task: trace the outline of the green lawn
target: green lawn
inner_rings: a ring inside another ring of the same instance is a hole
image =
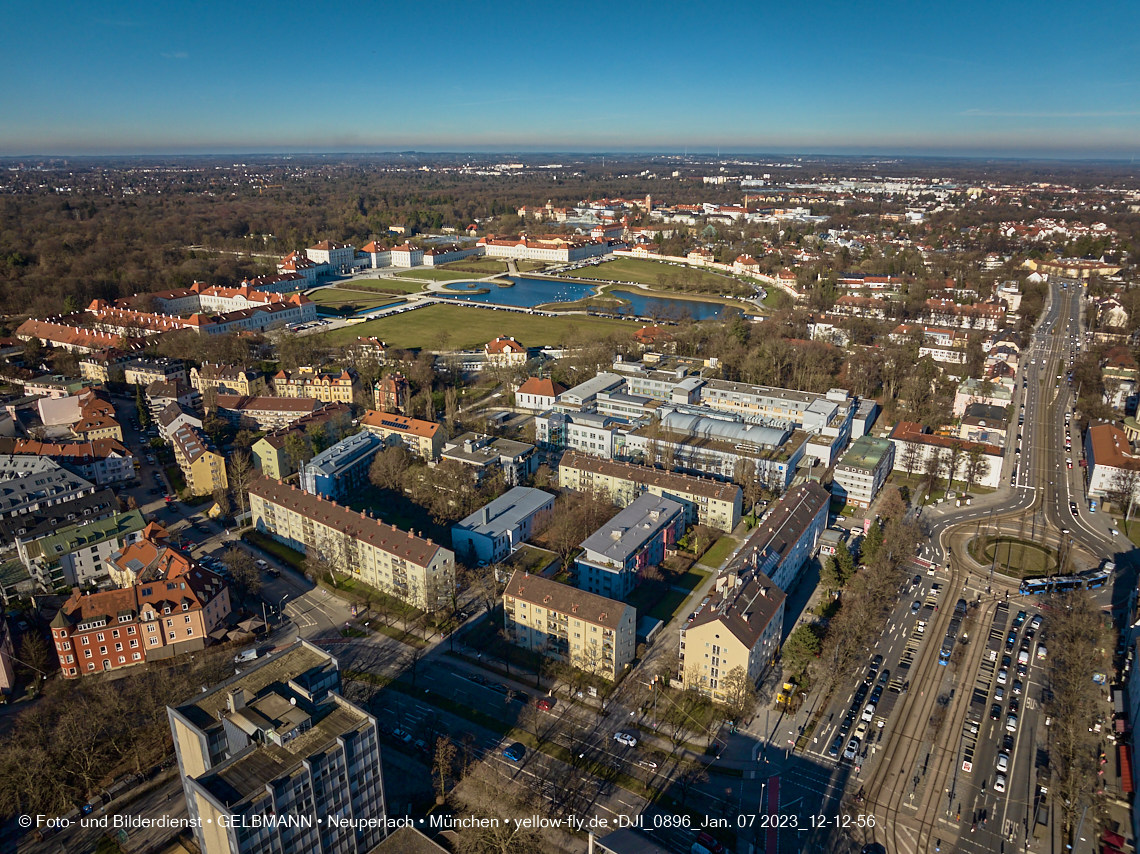
[[[691,592],[701,585],[707,579],[711,573],[705,572],[695,569],[691,569],[674,582],[674,586],[683,588]]]
[[[708,549],[698,562],[701,565],[717,569],[738,544],[736,540],[728,536],[723,536]]]
[[[309,298],[319,306],[331,309],[350,309],[354,311],[375,308],[401,301],[396,296],[377,294],[373,295],[362,291],[355,291],[338,288],[323,288],[310,294]]]
[[[417,531],[439,543],[450,542],[450,526],[436,524],[427,511],[403,495],[379,489],[369,485],[357,492],[349,503],[349,507],[355,511],[365,510],[386,523],[391,524],[404,531]]]
[[[305,574],[305,556],[301,553],[268,536],[256,531],[248,531],[243,534],[242,538],[267,553],[301,573]]]
[[[618,258],[596,266],[588,266],[563,274],[567,277],[639,283],[666,287],[679,281],[686,284],[694,283],[698,289],[711,288],[719,293],[730,292],[741,285],[735,278],[695,267],[678,267],[665,263],[633,258]]]
[[[379,293],[408,294],[417,293],[423,290],[423,286],[416,283],[389,279],[368,279],[366,280],[354,280],[342,283],[340,287],[344,290],[364,290]]]
[[[438,281],[459,280],[469,280],[474,276],[470,273],[466,273],[458,271],[449,271],[442,269],[417,269],[399,273],[401,277]]]
[[[506,261],[493,258],[480,258],[473,257],[445,265],[441,269],[453,272],[475,273],[480,276],[486,276],[498,273],[506,273],[508,268]]]
[[[630,336],[636,327],[629,323],[615,320],[583,317],[542,317],[513,312],[503,312],[444,305],[434,305],[419,310],[350,326],[327,333],[326,339],[330,345],[337,346],[353,342],[357,337],[376,336],[398,349],[431,348],[439,346],[441,329],[451,332],[446,347],[457,349],[480,347],[498,336],[512,336],[527,345],[556,344],[575,330],[601,337],[615,333],[624,337]]]

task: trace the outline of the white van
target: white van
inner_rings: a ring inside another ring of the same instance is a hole
[[[246,663],[254,661],[258,658],[258,652],[256,648],[251,648],[242,651],[236,655],[234,659],[235,663]]]

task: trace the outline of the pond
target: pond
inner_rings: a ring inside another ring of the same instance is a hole
[[[503,288],[490,281],[449,283],[435,294],[453,299],[525,308],[551,303],[575,302],[595,294],[597,284],[521,277],[510,277],[513,286]],[[727,306],[720,303],[663,297],[634,291],[614,290],[610,293],[629,303],[614,309],[616,313],[668,319],[679,319],[687,315],[699,320],[719,317]]]

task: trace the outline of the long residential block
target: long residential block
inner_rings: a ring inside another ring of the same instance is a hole
[[[421,608],[435,609],[448,601],[455,582],[455,563],[452,551],[421,537],[335,503],[263,476],[248,489],[253,523],[256,529],[307,555],[315,553],[348,575]]]
[[[728,483],[625,463],[620,463],[576,453],[568,452],[563,456],[558,469],[560,488],[584,492],[601,493],[618,506],[625,507],[644,494],[666,497],[679,502],[685,509],[685,525],[700,524],[730,533],[739,523],[742,512],[742,491],[736,484]]]

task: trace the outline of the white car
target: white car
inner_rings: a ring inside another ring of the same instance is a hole
[[[997,680],[1000,685],[1004,685],[1007,684],[1008,678],[1008,673],[1007,669],[1003,668],[998,671],[997,676]]]
[[[995,778],[993,787],[996,792],[1005,792],[1006,788],[1006,776],[1000,773],[995,775]]]
[[[873,719],[875,711],[875,704],[869,702],[864,709],[861,716],[861,721],[869,722]]]
[[[1009,754],[1003,750],[997,757],[997,764],[996,766],[998,771],[1004,773],[1008,772],[1009,760]]]
[[[1015,732],[1017,728],[1017,716],[1012,714],[1007,716],[1006,727],[1007,731],[1011,732]]]
[[[613,735],[614,740],[628,747],[635,747],[637,743],[637,739],[633,736],[624,732],[618,732]]]

